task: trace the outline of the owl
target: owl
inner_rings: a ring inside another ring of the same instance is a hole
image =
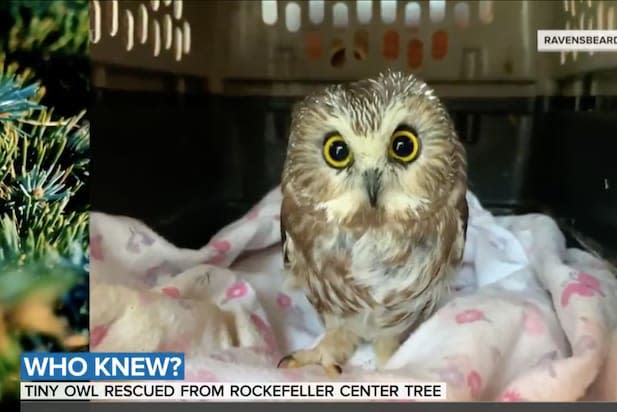
[[[282,177],[281,235],[284,266],[294,285],[302,289],[323,322],[325,334],[315,347],[295,351],[282,358],[278,367],[301,367],[307,365],[320,365],[329,374],[338,374],[360,343],[371,343],[377,367],[382,369],[408,333],[434,312],[437,304],[447,293],[463,254],[468,219],[466,155],[449,115],[433,90],[419,78],[398,72],[388,71],[370,79],[330,86],[308,96],[294,107],[287,151]]]

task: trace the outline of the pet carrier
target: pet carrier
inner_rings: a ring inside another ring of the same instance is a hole
[[[291,103],[318,85],[369,77],[389,67],[417,74],[433,86],[449,108],[468,151],[470,186],[486,207],[497,214],[542,211],[556,217],[571,240],[612,259],[617,251],[617,170],[613,160],[617,147],[616,130],[617,53],[537,52],[536,35],[538,29],[617,29],[617,1],[566,0],[562,1],[400,1],[394,0],[314,1],[197,1],[167,0],[139,1],[91,0],[91,50],[95,101],[91,111],[93,143],[93,209],[138,217],[175,244],[188,247],[202,246],[217,229],[241,215],[279,181],[284,156]]]

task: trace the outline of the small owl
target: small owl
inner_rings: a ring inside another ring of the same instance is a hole
[[[420,322],[433,313],[439,301],[446,294],[463,254],[468,217],[466,155],[449,115],[433,90],[416,77],[396,72],[387,72],[374,78],[326,88],[305,98],[294,109],[286,159],[281,184],[282,193],[281,226],[284,265],[295,284],[303,289],[325,326],[325,335],[314,348],[293,352],[283,358],[278,367],[300,367],[306,365],[321,365],[328,374],[341,373],[341,367],[351,356],[361,342],[371,342],[375,354],[377,367],[382,368],[400,345],[402,339]]]

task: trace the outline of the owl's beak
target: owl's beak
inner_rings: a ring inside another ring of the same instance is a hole
[[[376,208],[378,198],[381,191],[381,178],[382,174],[379,169],[374,168],[368,170],[364,172],[364,179],[365,185],[371,206]]]

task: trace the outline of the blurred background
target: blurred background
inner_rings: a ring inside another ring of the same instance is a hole
[[[88,52],[89,41],[87,0],[11,0],[0,2],[0,401],[3,405],[17,400],[19,393],[19,354],[23,351],[65,351],[88,350],[88,269],[89,147],[90,133],[86,113],[89,101],[90,68]]]
[[[617,255],[617,173],[613,155],[617,149],[617,53],[537,53],[536,29],[615,29],[617,25],[617,2],[578,0],[557,1],[369,0],[347,1],[226,0],[202,2],[175,0],[130,1],[91,1],[93,107],[90,113],[93,124],[92,204],[93,209],[138,217],[178,246],[196,248],[204,245],[218,229],[242,215],[269,190],[278,184],[285,152],[291,105],[316,86],[373,76],[387,67],[417,74],[433,86],[449,108],[469,155],[470,189],[496,214],[543,212],[555,217],[568,237],[569,244],[586,248],[613,260]]]

